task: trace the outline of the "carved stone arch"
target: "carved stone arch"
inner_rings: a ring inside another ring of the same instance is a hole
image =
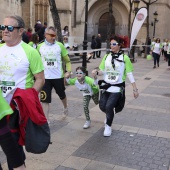
[[[35,0],[35,4],[40,4],[40,0]]]
[[[48,0],[44,0],[44,5],[49,5]]]
[[[44,4],[44,0],[42,0],[38,3],[41,5],[43,5]]]
[[[122,1],[122,3],[125,7],[127,10],[128,12],[130,10],[129,1],[127,0],[120,0],[121,3]]]

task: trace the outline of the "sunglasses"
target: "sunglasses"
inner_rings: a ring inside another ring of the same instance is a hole
[[[85,73],[81,72],[77,72],[74,74],[79,75],[77,74],[83,75]]]
[[[17,27],[9,25],[8,26],[6,25],[0,25],[0,30],[4,31],[7,27],[7,29],[8,31],[13,32],[13,31],[15,28],[20,29],[22,27]]]
[[[56,37],[56,35],[55,34],[45,33],[51,37]]]
[[[118,43],[110,43],[110,46],[114,46],[118,45]]]

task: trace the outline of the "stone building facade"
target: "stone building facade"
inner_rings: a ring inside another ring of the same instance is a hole
[[[53,25],[53,22],[48,1],[49,0],[1,0],[0,11],[1,14],[0,21],[1,24],[5,16],[15,14],[20,15],[23,17],[27,27],[34,27],[34,25],[38,19],[42,22],[47,21],[48,25]],[[73,42],[82,43],[84,35],[85,11],[85,0],[56,0],[56,5],[59,13],[61,25],[62,28],[67,25],[69,26],[70,36],[70,42],[73,43]],[[88,40],[91,41],[91,36],[100,32],[102,35],[104,42],[106,35],[108,22],[109,0],[88,0],[88,17],[87,30]],[[150,6],[149,16],[150,16],[149,36],[152,37],[153,35],[153,26],[151,26],[151,22],[154,21],[153,14],[156,10],[158,13],[158,21],[156,25],[155,37],[158,37],[162,39],[166,38],[170,38],[170,29],[168,29],[170,26],[169,18],[170,14],[170,0],[159,0]],[[128,23],[128,14],[130,9],[129,4],[129,0],[114,0],[112,9],[113,11],[113,16],[111,21],[112,25],[112,33],[123,35],[127,35]],[[139,34],[138,33],[137,39],[145,43],[146,35],[146,24],[143,24]],[[140,2],[139,7],[145,7],[144,3]],[[132,21],[134,17],[134,13],[132,13]]]

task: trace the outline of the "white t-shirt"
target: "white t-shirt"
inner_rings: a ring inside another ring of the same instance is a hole
[[[80,84],[78,80],[77,81],[77,77],[73,78],[70,78],[66,79],[67,83],[70,85],[75,85],[83,94],[83,96],[89,95],[91,96],[95,93],[99,92],[98,85],[97,86],[98,82],[97,84],[98,81],[97,80],[93,80],[93,79],[87,76],[85,76],[85,80],[83,84]]]
[[[113,84],[119,84],[125,81],[127,74],[127,73],[131,73],[133,70],[133,66],[128,56],[126,55],[121,54],[117,59],[125,62],[116,61],[118,60],[114,59],[115,69],[113,67],[111,62],[112,58],[111,54],[104,56],[101,63],[100,64],[99,69],[102,70],[103,74],[103,79],[106,83]],[[108,92],[120,92],[120,88],[116,86],[112,86],[107,89]]]
[[[66,36],[68,37],[69,36],[69,32],[64,30],[62,30],[62,35],[63,37]]]
[[[164,49],[164,51],[167,51],[167,42],[165,42],[163,43]]]
[[[44,69],[45,79],[58,79],[63,77],[63,73],[62,58],[63,57],[69,54],[68,53],[68,52],[62,43],[56,42],[53,44],[49,45],[44,42],[40,44],[37,49],[39,50],[44,66]]]
[[[170,41],[168,44],[167,50],[167,54],[170,54]]]
[[[160,47],[160,43],[155,43],[153,48],[153,52],[159,54],[160,54],[161,50]]]
[[[26,89],[32,87],[34,83],[33,76],[34,78],[34,74],[36,74],[44,70],[41,58],[37,51],[29,45],[21,41],[22,42],[17,45],[12,47],[6,46],[6,44],[2,44],[0,47],[0,86],[2,89],[2,93],[9,104],[11,100],[16,88]]]
[[[118,84],[123,82],[122,79],[124,71],[125,66],[124,62],[120,62],[116,60],[114,60],[115,67],[115,71],[113,68],[112,63],[111,65],[112,56],[110,55],[108,55],[105,61],[105,72],[103,77],[105,82],[112,84]],[[120,87],[112,86],[106,91],[110,92],[114,91],[115,92],[120,92]],[[122,55],[118,58],[123,61],[124,59],[123,60],[123,55]]]

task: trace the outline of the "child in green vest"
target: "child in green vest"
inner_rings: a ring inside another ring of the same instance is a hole
[[[74,85],[82,92],[83,96],[84,112],[86,117],[86,121],[83,127],[85,129],[89,128],[91,123],[90,119],[89,110],[89,103],[91,99],[91,97],[96,105],[97,105],[99,100],[99,89],[97,85],[98,81],[96,76],[95,79],[95,80],[86,75],[86,69],[83,67],[77,67],[76,70],[76,76],[75,78],[71,78],[70,79],[69,74],[65,73],[65,81],[66,85]]]

